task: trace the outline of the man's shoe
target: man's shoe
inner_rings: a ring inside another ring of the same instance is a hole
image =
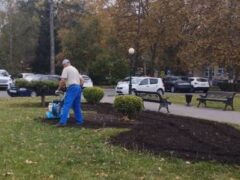
[[[59,123],[58,123],[54,126],[59,128],[63,127],[66,127],[66,125]]]

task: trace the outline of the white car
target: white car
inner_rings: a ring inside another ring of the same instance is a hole
[[[10,88],[10,83],[11,85],[12,81],[11,77],[7,71],[3,69],[0,69],[0,88],[6,88],[6,89]]]
[[[86,75],[81,75],[84,80],[83,88],[89,87],[93,87],[93,83],[90,77]]]
[[[129,94],[129,79],[131,78],[127,77],[126,78],[118,82],[116,88],[115,87],[115,92],[120,95],[125,95]],[[132,88],[136,86],[136,84],[140,82],[141,81],[141,77],[132,77]]]
[[[207,78],[197,77],[190,77],[188,78],[193,88],[193,91],[201,91],[206,92],[208,91],[210,86],[209,82]]]
[[[165,91],[165,88],[161,78],[149,77],[132,77],[132,89],[133,93],[135,91],[156,92],[157,92],[161,95],[163,95]],[[117,86],[116,86],[115,90],[117,94],[121,94],[126,95],[124,94],[129,94],[129,76],[122,81],[118,82]]]

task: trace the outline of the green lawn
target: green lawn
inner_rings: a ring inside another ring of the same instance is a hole
[[[179,94],[175,93],[174,94],[170,93],[166,93],[165,96],[168,97],[169,97],[169,99],[172,103],[179,104],[186,104],[185,97],[185,95],[180,93]],[[207,105],[207,107],[210,108],[223,109],[225,106],[225,104],[220,102],[209,102],[208,100]],[[234,105],[235,111],[240,111],[240,96],[239,94],[235,96],[234,101]],[[196,106],[198,105],[197,97],[199,97],[199,95],[194,95],[192,101],[191,105]],[[227,107],[230,109],[231,109],[231,107]]]
[[[171,157],[150,155],[149,153],[141,153],[127,150],[122,147],[117,147],[108,143],[108,138],[128,129],[117,129],[109,128],[96,130],[92,129],[63,128],[61,129],[45,124],[39,122],[33,119],[39,117],[43,117],[46,109],[38,106],[39,102],[39,98],[34,99],[26,98],[0,99],[0,179],[38,179],[132,179],[191,179],[214,179],[218,180],[225,179],[240,179],[240,167],[232,165],[225,165],[214,162],[209,162],[187,163],[183,160]]]

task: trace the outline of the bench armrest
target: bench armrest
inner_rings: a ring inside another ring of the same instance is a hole
[[[234,97],[227,97],[228,102],[229,101],[233,101]]]

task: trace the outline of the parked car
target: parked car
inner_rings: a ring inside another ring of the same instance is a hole
[[[191,84],[193,88],[193,91],[201,91],[206,92],[208,91],[210,86],[209,83],[208,79],[207,78],[197,77],[189,77],[189,79],[188,77],[189,81]]]
[[[153,92],[157,92],[162,95],[164,94],[165,90],[163,83],[161,78],[149,77],[132,77],[132,91],[140,91]],[[128,77],[123,80],[119,82],[118,83],[116,89],[116,93],[121,94],[129,94],[129,82],[130,78]]]
[[[33,73],[16,73],[18,74],[14,74],[10,77],[13,79],[23,79],[29,81],[31,81],[33,77],[35,74]]]
[[[82,75],[82,77],[84,80],[83,88],[89,87],[93,87],[93,83],[90,77],[86,75]]]
[[[40,94],[40,92],[31,90],[32,89],[22,88],[17,88],[15,85],[15,83],[12,83],[7,91],[9,95],[9,96],[14,97],[20,96],[21,97],[29,96],[33,97],[41,95]],[[57,83],[60,79],[60,76],[56,75],[50,75],[34,74],[36,75],[31,75],[31,81],[57,81]],[[47,95],[55,95],[55,90],[50,89],[46,94]],[[29,79],[28,81],[30,81]]]
[[[219,84],[224,83],[228,83],[228,80],[226,79],[213,79],[212,82],[212,86],[219,86]]]
[[[0,69],[0,88],[8,89],[9,88],[11,83],[12,83],[12,81],[11,77],[7,71],[3,69]]]
[[[163,80],[166,91],[175,92],[192,92],[193,88],[193,87],[190,82],[189,82],[187,77],[179,76],[168,76],[163,79]]]
[[[120,95],[124,95],[129,94],[129,83],[130,77],[127,77],[117,83],[117,85],[115,89],[115,92]],[[140,82],[141,78],[142,77],[132,77],[132,87],[133,87],[138,83]]]

